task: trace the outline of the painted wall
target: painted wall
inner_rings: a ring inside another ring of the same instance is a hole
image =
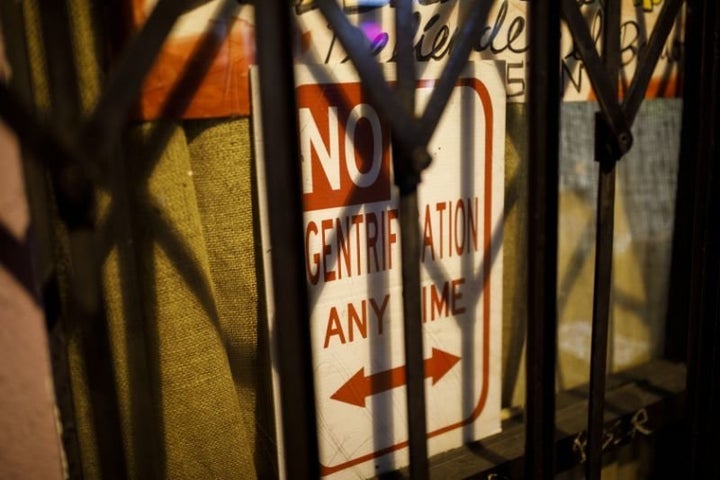
[[[43,314],[29,286],[33,283],[18,279],[18,271],[31,272],[31,267],[26,248],[30,221],[25,195],[19,151],[16,140],[7,127],[0,122],[0,478],[7,480],[18,479],[32,479],[53,480],[63,478],[61,450],[56,418],[47,339]],[[0,68],[5,63],[0,39]]]

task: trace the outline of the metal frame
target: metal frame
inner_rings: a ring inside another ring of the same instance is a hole
[[[717,220],[717,212],[720,207],[720,146],[717,141],[720,121],[720,6],[709,0],[688,1],[688,23],[694,35],[688,40],[691,54],[686,61],[692,76],[686,85],[683,118],[683,150],[692,161],[681,168],[679,193],[678,204],[690,203],[691,207],[687,208],[688,218],[681,226],[690,226],[688,231],[676,234],[682,246],[688,245],[688,251],[673,251],[689,261],[689,271],[680,269],[678,282],[686,281],[687,305],[679,305],[688,312],[688,414],[686,458],[689,478],[701,476],[717,477],[720,473],[716,457],[720,442],[715,430],[720,424],[720,416],[716,411],[716,400],[720,391],[717,374],[720,363],[720,262],[720,226]]]
[[[529,130],[529,178],[534,180],[528,184],[528,239],[534,239],[527,243],[528,266],[527,281],[527,306],[526,391],[525,474],[527,478],[552,479],[555,472],[555,377],[557,342],[557,267],[560,104],[560,32],[559,1],[546,0],[530,4],[530,45],[548,45],[534,52],[529,74],[529,124],[538,126]]]
[[[720,55],[720,8],[711,0],[666,0],[623,102],[618,101],[620,0],[605,0],[603,56],[599,55],[575,0],[537,0],[530,3],[530,34],[534,45],[548,46],[532,52],[530,79],[530,157],[528,269],[527,405],[525,423],[524,471],[527,478],[552,478],[558,469],[556,454],[563,438],[556,438],[555,374],[557,322],[556,316],[559,98],[559,23],[562,16],[569,26],[578,51],[587,68],[601,108],[596,118],[596,159],[599,164],[595,281],[591,373],[589,394],[586,476],[598,480],[602,463],[606,394],[606,362],[613,231],[615,164],[632,146],[631,128],[663,45],[684,2],[689,8],[683,139],[673,271],[679,285],[670,307],[675,316],[689,318],[688,437],[690,469],[709,467],[719,439],[712,434],[720,416],[713,412],[713,400],[719,393],[717,383],[702,381],[720,366],[718,302],[720,290],[720,232],[711,214],[720,207],[717,134]],[[104,253],[99,251],[92,190],[116,146],[143,81],[176,19],[193,1],[160,0],[145,25],[119,59],[94,111],[85,120],[81,116],[71,56],[67,1],[41,1],[53,105],[49,123],[39,119],[19,94],[0,82],[0,115],[16,132],[27,152],[51,173],[57,194],[58,211],[67,229],[74,268],[69,277],[71,288],[69,307],[83,333],[85,353],[92,360],[89,375],[93,387],[102,471],[109,478],[124,476],[124,464],[106,326],[97,281]],[[317,478],[319,471],[307,300],[303,270],[297,131],[292,62],[292,19],[290,2],[279,0],[255,1],[260,75],[276,79],[261,91],[264,128],[271,128],[288,141],[266,144],[267,169],[283,188],[268,188],[275,288],[282,286],[285,302],[278,307],[280,362],[286,464],[293,464],[292,478]],[[371,94],[370,100],[391,127],[393,135],[395,181],[401,193],[400,215],[402,246],[403,305],[407,359],[410,476],[415,479],[429,478],[426,435],[418,254],[417,191],[421,171],[429,165],[428,142],[490,9],[490,1],[476,0],[423,115],[415,116],[412,11],[412,0],[397,0],[398,80],[395,89],[386,82],[360,31],[351,25],[335,0],[317,0],[317,4],[331,25]],[[219,41],[210,34],[193,55],[192,67],[166,105],[166,114],[183,111]],[[28,275],[3,255],[0,259],[30,289]],[[152,152],[163,147],[163,135],[155,136],[144,172],[151,171]],[[668,317],[668,331],[683,331],[683,321]],[[236,8],[235,1],[225,1],[222,12]],[[707,112],[707,120],[698,121],[699,112]],[[77,255],[89,251],[97,255]]]

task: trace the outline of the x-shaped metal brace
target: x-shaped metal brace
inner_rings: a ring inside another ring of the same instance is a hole
[[[456,82],[468,59],[484,21],[487,17],[492,2],[476,1],[461,29],[452,53],[440,77],[435,83],[435,87],[422,115],[418,118],[406,110],[386,80],[376,59],[372,57],[367,39],[359,29],[352,25],[335,0],[315,0],[320,9],[350,57],[360,76],[367,86],[375,107],[381,112],[390,125],[396,143],[404,150],[405,155],[412,160],[409,164],[395,164],[395,181],[401,191],[414,189],[420,181],[420,173],[431,164],[431,158],[427,150],[427,145],[435,129]]]
[[[569,28],[577,51],[583,61],[600,106],[602,116],[605,121],[610,142],[607,146],[618,159],[628,152],[634,141],[630,130],[641,104],[664,45],[669,35],[683,2],[682,0],[667,0],[663,6],[648,43],[638,59],[638,66],[624,99],[621,103],[616,102],[617,80],[609,75],[598,53],[588,25],[583,16],[576,0],[562,0],[561,7],[562,14]]]

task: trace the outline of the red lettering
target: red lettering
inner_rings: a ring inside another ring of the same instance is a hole
[[[464,253],[466,236],[465,231],[466,231],[465,224],[466,220],[464,204],[462,200],[460,200],[456,203],[454,223],[455,229],[455,250],[458,255],[462,255]],[[458,226],[460,226],[460,230],[458,233]],[[461,220],[459,223],[459,218]]]
[[[360,230],[359,226],[363,221],[363,215],[354,215],[350,218],[354,228],[355,228],[356,238],[356,247],[355,251],[357,252],[357,275],[361,274],[360,246]]]
[[[442,292],[438,297],[438,290],[435,284],[431,285],[431,320],[435,320],[436,310],[439,317],[442,316],[447,317],[449,313],[449,304],[448,300],[449,292],[449,287],[447,282],[445,282],[442,288]],[[443,312],[443,307],[444,309],[444,315]]]
[[[390,294],[385,294],[382,304],[378,308],[378,306],[374,298],[370,298],[370,304],[372,309],[376,316],[378,323],[378,334],[381,335],[383,334],[383,321],[384,313],[389,301]]]
[[[425,254],[427,247],[429,247],[432,260],[435,260],[432,226],[431,219],[430,210],[430,206],[426,205],[425,217],[424,221],[423,234],[423,240],[421,258],[421,262],[425,262]]]
[[[329,315],[324,344],[324,348],[328,348],[330,341],[333,336],[338,336],[341,344],[345,344],[346,340],[343,332],[338,313],[336,307],[332,307]]]
[[[327,257],[332,254],[332,249],[330,245],[328,245],[326,234],[326,231],[332,230],[333,224],[333,220],[325,219],[327,220],[322,220],[321,225],[322,251],[322,259],[323,265],[324,281],[327,282],[332,281],[336,279],[336,275],[334,271],[328,271],[328,262]]]
[[[439,218],[440,232],[439,230],[440,243],[439,247],[440,253],[440,258],[444,258],[443,241],[443,213],[446,207],[446,202],[437,202],[436,205],[436,211],[439,212]]]
[[[372,106],[363,102],[362,85],[358,82],[351,83],[303,85],[296,89],[300,130],[300,148],[303,176],[303,203],[306,211],[390,200],[391,191],[390,176],[390,153],[389,130]]]
[[[348,312],[348,321],[349,341],[354,342],[354,328],[356,325],[362,338],[367,338],[367,313],[366,302],[364,299],[361,303],[361,315],[359,316],[354,304],[350,303],[347,304]]]
[[[337,256],[338,269],[338,278],[341,279],[343,275],[342,270],[343,261],[344,261],[348,276],[352,276],[351,263],[351,253],[349,237],[345,241],[346,238],[343,232],[342,225],[339,217],[336,221]],[[349,230],[349,218],[346,216],[346,230]]]
[[[392,269],[392,257],[393,245],[397,243],[397,235],[392,231],[393,220],[397,220],[398,216],[398,209],[392,209],[387,212],[388,225],[387,230],[388,234],[387,238],[388,238],[387,254],[388,258],[388,269]]]
[[[312,255],[313,262],[315,267],[314,271],[311,269],[309,249],[310,245],[310,233],[317,235],[318,231],[317,225],[312,221],[307,224],[305,239],[306,259],[306,268],[309,280],[314,285],[319,281],[320,260],[320,256],[317,252]]]
[[[366,214],[365,218],[366,226],[367,256],[367,272],[370,273],[373,271],[371,261],[371,259],[374,260],[375,267],[375,271],[379,271],[380,269],[377,252],[378,230],[377,216],[371,212]]]
[[[462,293],[460,292],[460,288],[465,282],[465,278],[456,279],[451,281],[452,287],[452,293],[451,300],[452,306],[451,310],[453,315],[458,315],[463,313],[466,311],[465,307],[459,305],[459,303],[462,298]]]
[[[474,210],[470,203],[470,199],[468,199],[468,222],[470,233],[472,237],[474,251],[477,252],[478,250],[478,197],[474,197],[475,203]]]

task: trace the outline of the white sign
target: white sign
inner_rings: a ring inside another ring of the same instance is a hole
[[[364,478],[407,465],[407,427],[398,200],[392,177],[389,130],[367,99],[356,74],[348,64],[329,69],[321,66],[297,66],[297,90],[304,205],[305,266],[311,312],[310,322],[315,380],[321,472],[327,478]],[[504,190],[505,95],[502,63],[481,62],[470,64],[456,86],[429,147],[433,160],[419,188],[421,247],[421,296],[425,355],[427,423],[430,454],[436,454],[499,431],[502,280],[502,221]],[[426,104],[439,73],[436,68],[428,68],[417,83],[418,105]],[[261,205],[262,237],[266,275],[271,270],[266,209]],[[264,178],[261,137],[257,134],[258,169],[261,203],[272,180]],[[272,295],[268,295],[269,328],[276,328]],[[256,115],[256,132],[262,131]]]

